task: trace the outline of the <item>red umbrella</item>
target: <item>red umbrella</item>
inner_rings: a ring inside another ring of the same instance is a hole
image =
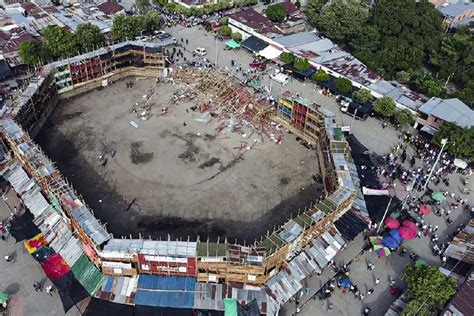
[[[402,225],[403,226],[408,228],[412,230],[416,233],[418,230],[418,228],[415,223],[412,222],[408,220],[405,220]]]
[[[430,214],[431,212],[427,206],[425,205],[420,205],[419,209],[422,214],[425,215]]]
[[[415,231],[414,231],[406,226],[401,226],[398,231],[400,236],[405,239],[407,240],[411,240],[415,238],[417,236],[417,232]]]
[[[385,225],[389,228],[391,229],[398,228],[400,225],[399,221],[395,219],[391,218],[387,218],[385,221]]]

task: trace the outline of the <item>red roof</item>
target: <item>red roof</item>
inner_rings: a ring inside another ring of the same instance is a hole
[[[290,15],[299,10],[291,1],[287,0],[283,2],[283,5],[285,9],[287,15]]]
[[[107,2],[105,2],[98,5],[97,8],[104,13],[108,15],[111,15],[120,12],[124,10],[123,7],[122,7],[115,2],[111,1]]]
[[[259,32],[263,32],[267,33],[270,32],[277,33],[281,32],[276,28],[276,24],[269,20],[268,18],[251,8],[248,9],[231,15],[229,17]]]
[[[34,39],[34,37],[22,28],[18,28],[11,29],[11,30],[7,32],[3,31],[0,31],[0,48],[4,54],[14,52],[18,49],[18,47],[23,41],[30,40]]]

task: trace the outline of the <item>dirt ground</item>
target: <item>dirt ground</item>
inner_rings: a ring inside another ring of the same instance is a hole
[[[179,86],[168,83],[157,84],[153,79],[129,78],[110,85],[103,89],[95,90],[62,102],[38,136],[37,141],[93,209],[96,216],[107,224],[108,229],[116,236],[146,236],[166,238],[168,234],[173,238],[199,235],[203,238],[220,236],[251,242],[317,199],[321,193],[321,185],[313,180],[313,175],[320,173],[315,152],[306,148],[297,142],[294,135],[285,133],[282,144],[278,145],[265,136],[261,137],[247,129],[239,133],[218,133],[215,129],[219,123],[216,119],[206,123],[196,120],[202,117],[201,113],[192,110],[193,103],[183,103],[170,107],[166,115],[162,115],[162,110]],[[152,117],[144,122],[129,110],[148,93],[152,87],[156,92],[150,99]],[[104,166],[99,159],[101,153],[108,158]],[[134,82],[133,88],[126,87],[129,80]],[[131,121],[137,123],[139,128],[132,127]]]

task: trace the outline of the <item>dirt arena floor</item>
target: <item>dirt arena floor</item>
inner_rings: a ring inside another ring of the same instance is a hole
[[[319,170],[315,152],[306,148],[297,142],[294,135],[285,133],[282,144],[278,145],[265,136],[236,133],[218,133],[215,129],[219,123],[216,119],[206,124],[198,119],[203,115],[190,109],[194,104],[182,103],[169,108],[168,114],[161,116],[161,110],[169,101],[172,94],[178,87],[169,83],[158,84],[152,79],[128,78],[108,86],[61,102],[37,138],[38,142],[93,210],[96,216],[107,224],[108,229],[115,237],[141,234],[155,238],[180,237],[184,238],[228,236],[229,240],[251,241],[277,226],[319,197],[321,193],[321,185],[312,178]],[[148,93],[152,87],[156,93],[150,98],[151,110],[154,115],[146,121],[138,119],[136,114],[129,110]],[[102,154],[108,157],[107,162],[104,166],[98,158]],[[134,82],[133,88],[126,87],[129,80]],[[137,123],[139,128],[132,127],[131,121]]]

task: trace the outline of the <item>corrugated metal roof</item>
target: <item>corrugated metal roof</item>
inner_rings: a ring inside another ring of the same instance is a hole
[[[89,210],[84,205],[78,208],[71,211],[71,213],[74,218],[86,233],[92,240],[96,245],[100,245],[111,238],[110,235]]]
[[[172,277],[143,275],[139,275],[135,303],[139,305],[180,308],[192,308],[194,304],[194,300],[196,283],[196,279],[191,277]]]
[[[466,227],[454,237],[450,244],[446,250],[445,255],[470,264],[474,264],[474,219],[471,219]]]
[[[112,301],[116,303],[123,304],[134,304],[134,300],[135,294],[137,289],[138,277],[120,277],[106,276],[105,281],[102,286],[100,291],[97,292],[96,297]]]
[[[267,296],[264,287],[256,289],[256,288],[249,289],[232,287],[231,285],[225,284],[203,283],[196,283],[194,305],[194,309],[199,309],[224,310],[224,298],[235,298],[241,303],[248,303],[255,299],[256,299],[260,307],[261,313],[266,312],[266,308]]]
[[[84,255],[81,256],[72,267],[73,274],[78,281],[86,290],[89,294],[93,296],[100,289],[102,285],[105,280],[104,277],[94,264]]]
[[[302,45],[308,43],[309,43],[320,40],[321,38],[316,35],[315,33],[311,32],[302,32],[285,36],[283,36],[272,39],[276,42],[286,47],[290,47],[298,45]]]
[[[128,253],[132,254],[134,253],[138,253],[143,247],[144,240],[140,239],[110,239],[104,247],[103,250],[105,252],[109,252]]]
[[[277,230],[277,234],[281,237],[288,243],[290,243],[294,240],[302,233],[303,229],[302,227],[293,220],[288,220],[282,227]]]
[[[143,254],[154,255],[166,256],[187,257],[196,257],[197,253],[197,242],[177,241],[161,241],[145,240],[141,249],[139,252]]]

